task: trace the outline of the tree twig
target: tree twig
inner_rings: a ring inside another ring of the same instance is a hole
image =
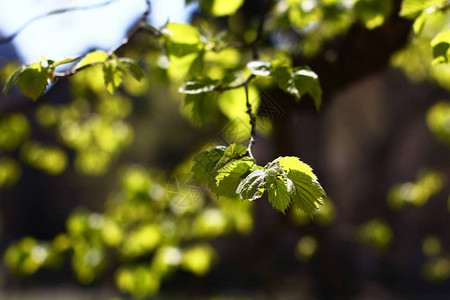
[[[251,132],[249,143],[247,149],[248,153],[251,158],[254,158],[252,152],[252,147],[255,142],[256,136],[256,117],[253,113],[252,108],[252,106],[249,99],[248,82],[246,81],[244,86],[245,88],[246,99],[247,113],[248,114],[250,118]]]
[[[108,56],[111,56],[122,47],[129,43],[129,42],[136,34],[140,29],[144,27],[147,23],[146,21],[151,10],[151,4],[150,0],[145,0],[146,8],[138,20],[128,33],[122,40],[119,45],[114,46],[114,47],[107,51]],[[53,74],[57,78],[64,78],[72,76],[78,72],[98,64],[97,62],[92,64],[86,65],[80,68],[75,69],[64,72],[60,72]],[[155,32],[152,33],[155,34]]]

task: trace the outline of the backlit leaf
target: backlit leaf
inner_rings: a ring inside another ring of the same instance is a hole
[[[103,69],[104,77],[104,81],[106,89],[111,93],[113,93],[115,89],[121,85],[122,81],[122,72],[118,67],[113,61],[108,61],[108,62],[104,64]]]
[[[202,10],[215,16],[222,16],[231,15],[235,13],[242,5],[244,2],[244,0],[202,0],[201,3]]]
[[[100,64],[105,62],[108,58],[108,54],[106,52],[99,50],[94,51],[89,53],[85,56],[75,65],[74,69],[78,69],[88,65],[95,64]]]
[[[450,30],[447,30],[440,33],[431,41],[431,45],[433,49],[433,62],[434,64],[443,63],[448,63],[449,61],[450,38]]]
[[[264,170],[256,170],[251,173],[243,180],[239,184],[237,189],[237,193],[240,194],[241,199],[246,200],[252,201],[257,199],[261,197],[265,190],[265,180],[266,174]]]
[[[227,164],[222,168],[218,171],[218,175],[216,177],[216,183],[218,190],[218,195],[223,196],[230,197],[236,195],[237,188],[241,181],[249,171],[254,164],[254,160],[248,158],[246,159],[238,160]]]

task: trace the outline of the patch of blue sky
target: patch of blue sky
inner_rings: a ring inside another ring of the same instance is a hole
[[[38,19],[27,26],[13,39],[12,43],[16,50],[19,57],[24,64],[38,61],[44,56],[49,59],[56,60],[79,56],[90,50],[97,49],[107,50],[118,44],[126,36],[127,32],[145,10],[146,6],[145,0],[113,0],[110,4],[85,10],[77,10],[53,15]],[[13,1],[0,1],[0,33],[4,36],[8,36],[14,33],[30,20],[39,16],[55,10],[74,7],[81,7],[97,5],[110,1],[106,0],[17,0]],[[162,27],[167,21],[184,23],[189,21],[191,13],[196,8],[195,4],[186,7],[183,0],[153,0],[149,23],[156,27]]]

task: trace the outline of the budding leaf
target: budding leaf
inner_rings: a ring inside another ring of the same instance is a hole
[[[105,86],[107,90],[111,93],[113,93],[115,89],[121,85],[122,81],[122,72],[115,62],[113,61],[109,61],[104,64],[103,69]]]
[[[244,0],[201,0],[201,6],[202,10],[214,16],[225,16],[234,14],[242,5],[244,2]]]
[[[100,50],[96,50],[87,54],[82,58],[80,62],[79,62],[75,65],[74,69],[78,69],[88,65],[95,64],[100,64],[105,62],[108,58],[108,54],[105,52]]]

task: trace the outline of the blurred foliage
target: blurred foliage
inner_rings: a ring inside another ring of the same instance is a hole
[[[104,274],[114,272],[117,285],[122,292],[129,293],[137,297],[141,297],[156,294],[163,280],[171,276],[178,268],[200,276],[206,275],[218,259],[216,252],[205,240],[235,232],[245,234],[251,231],[253,225],[250,204],[233,199],[223,198],[218,202],[212,201],[202,192],[191,193],[196,187],[185,184],[181,185],[166,185],[164,180],[159,180],[143,167],[138,165],[134,165],[123,170],[121,188],[109,198],[103,213],[97,213],[82,209],[76,211],[67,219],[66,232],[58,235],[51,242],[40,242],[30,236],[16,242],[7,249],[4,259],[8,268],[18,275],[31,275],[43,267],[62,265],[63,257],[71,257],[73,273],[81,283],[90,284]],[[188,202],[179,198],[189,198]]]
[[[427,124],[429,128],[436,138],[440,141],[449,146],[450,146],[450,101],[440,101],[433,105],[429,110],[427,116]]]
[[[25,165],[54,176],[73,168],[82,176],[104,176],[115,166],[122,153],[136,142],[132,116],[142,113],[145,100],[155,93],[179,102],[181,114],[195,127],[225,128],[217,135],[221,141],[232,146],[211,148],[212,142],[191,163],[182,164],[173,172],[146,169],[143,165],[135,164],[122,169],[120,182],[106,202],[104,210],[95,212],[85,208],[76,209],[67,219],[66,230],[48,242],[27,236],[11,244],[4,253],[4,263],[13,274],[20,277],[38,273],[40,269],[62,267],[69,259],[77,281],[89,285],[112,273],[118,290],[140,299],[155,295],[163,283],[181,271],[204,277],[220,259],[210,240],[229,234],[249,234],[253,228],[252,203],[237,199],[257,200],[267,191],[270,204],[276,209],[286,213],[293,226],[332,226],[339,212],[332,199],[327,198],[310,167],[295,157],[278,158],[263,167],[256,164],[249,147],[240,146],[251,138],[253,113],[258,134],[271,134],[273,113],[279,113],[277,105],[265,102],[263,89],[279,89],[297,101],[312,100],[318,111],[322,103],[322,91],[317,74],[307,66],[293,66],[293,56],[312,58],[321,52],[326,43],[343,35],[355,24],[374,31],[393,15],[394,3],[390,0],[277,0],[261,21],[245,16],[243,0],[199,0],[201,12],[193,17],[192,24],[169,23],[150,38],[144,39],[124,50],[124,57],[97,50],[78,58],[56,62],[48,59],[29,65],[6,64],[0,73],[6,92],[15,83],[26,96],[36,99],[60,77],[70,77],[70,100],[42,104],[31,114],[9,113],[0,116],[0,189],[11,188],[19,181]],[[430,80],[448,89],[450,81],[450,18],[447,1],[404,0],[400,15],[414,21],[412,40],[391,58],[392,65],[402,69],[413,81]],[[409,205],[422,207],[443,189],[447,179],[437,168],[419,172],[415,181],[396,184],[387,193],[387,206],[397,211]],[[440,282],[450,278],[450,261],[440,237],[431,235],[424,238],[422,248],[426,261],[421,272],[426,280]],[[354,240],[369,245],[381,253],[388,251],[394,239],[394,229],[385,221],[375,217],[358,226],[352,233]],[[450,104],[444,100],[431,105],[426,117],[427,124],[434,137],[450,146]],[[319,236],[304,234],[291,251],[300,262],[311,261],[321,246]],[[76,62],[69,70],[77,74],[58,75],[56,66]],[[328,62],[337,60],[335,49],[329,48],[322,58]],[[201,184],[208,184],[209,191],[194,184],[192,178]],[[299,208],[287,208],[294,202]]]
[[[298,242],[295,251],[295,255],[298,260],[302,262],[306,262],[310,260],[316,253],[319,245],[316,239],[310,236],[303,236]]]
[[[410,182],[394,185],[389,192],[387,200],[388,206],[392,209],[400,209],[409,204],[416,206],[423,206],[428,202],[430,198],[440,192],[446,180],[443,174],[437,171],[429,170],[419,172],[416,182]]]
[[[356,239],[361,242],[369,245],[373,247],[374,249],[382,252],[387,250],[392,242],[394,235],[393,231],[389,224],[382,220],[376,219],[368,221],[364,224],[360,225],[356,232]]]

